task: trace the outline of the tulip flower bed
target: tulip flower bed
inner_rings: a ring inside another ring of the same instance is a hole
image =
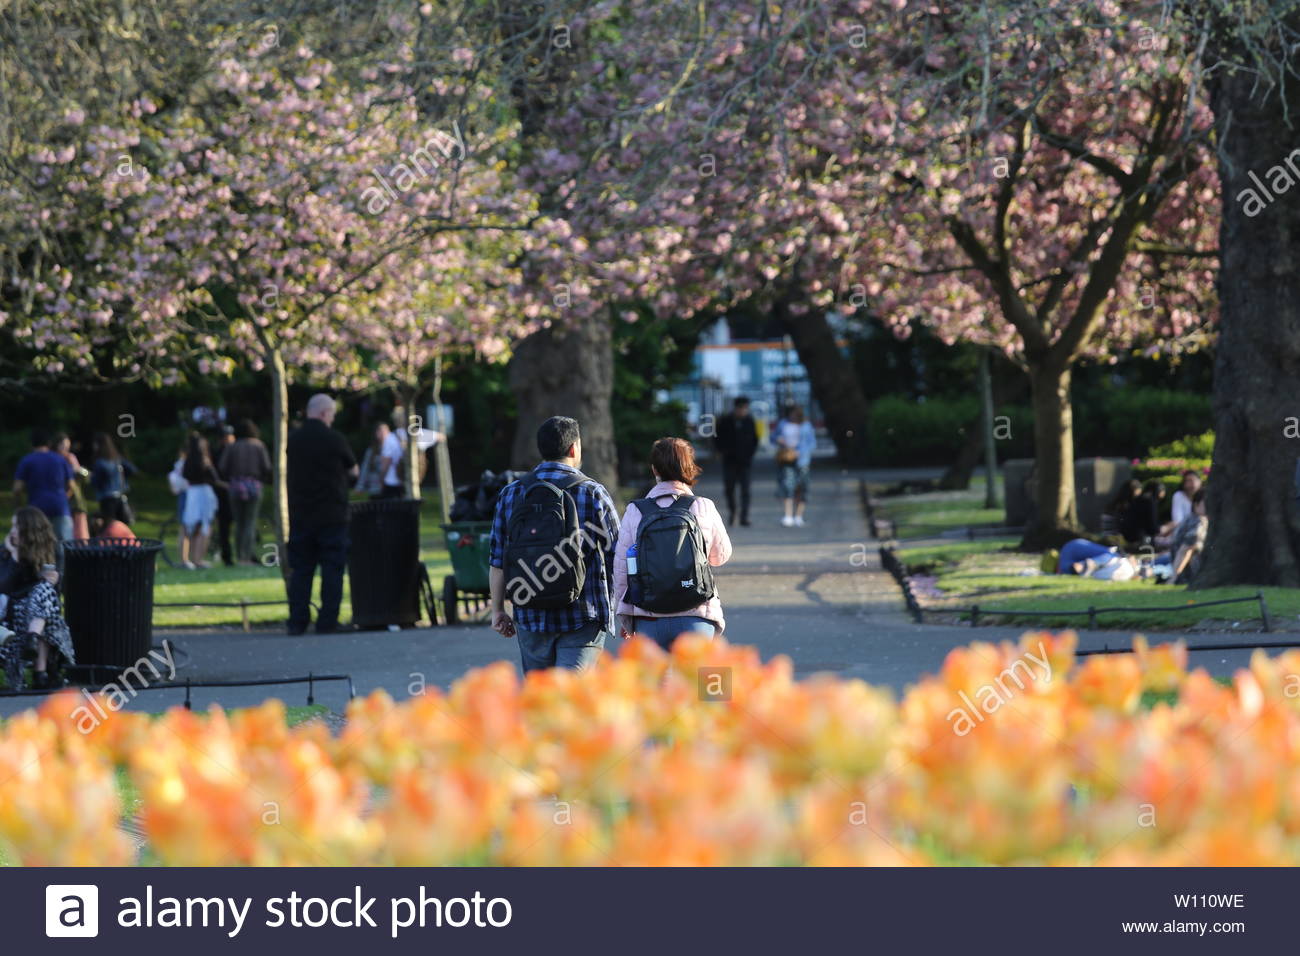
[[[1271,659],[1260,653],[1229,687],[1186,667],[1186,648],[1135,641],[1135,654],[1074,658],[1074,636],[1030,633],[1017,645],[976,644],[950,652],[940,673],[911,687],[901,700],[859,681],[824,676],[796,682],[784,657],[762,663],[753,649],[684,636],[669,656],[640,638],[590,674],[544,671],[522,681],[507,662],[470,672],[446,693],[431,691],[398,704],[381,692],[353,702],[337,737],[319,721],[289,726],[280,702],[233,713],[112,714],[92,727],[79,694],[62,694],[0,726],[0,847],[11,862],[30,864],[320,865],[325,864],[683,865],[1039,863],[1062,864],[1294,864],[1300,857],[1300,651]],[[120,774],[139,801],[138,819],[124,830]]]

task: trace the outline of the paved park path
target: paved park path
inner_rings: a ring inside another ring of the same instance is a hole
[[[908,617],[893,579],[880,568],[875,542],[869,541],[859,495],[860,478],[882,483],[925,476],[915,471],[841,471],[827,463],[814,469],[807,523],[803,528],[782,528],[775,490],[775,468],[764,460],[755,467],[753,526],[732,528],[735,554],[717,577],[726,616],[728,640],[757,646],[765,659],[777,654],[789,655],[800,675],[829,671],[900,689],[938,668],[950,648],[976,640],[1015,639],[1024,628],[917,625]],[[481,624],[401,631],[289,637],[282,632],[155,632],[155,641],[167,636],[180,648],[178,680],[231,680],[349,673],[360,695],[382,687],[399,699],[420,683],[446,687],[468,669],[502,659],[518,662],[515,645]],[[215,700],[229,707],[248,706],[275,695],[290,704],[305,704],[306,686],[194,689],[193,704],[202,709]],[[1225,675],[1246,664],[1250,651],[1245,650],[1195,654],[1192,663]],[[156,711],[181,702],[183,692],[167,690],[140,694],[131,707]],[[1081,648],[1124,645],[1129,635],[1114,631],[1082,632]],[[346,703],[346,685],[337,683],[317,686],[316,701],[338,711]],[[725,509],[716,467],[710,467],[698,490]],[[0,716],[31,705],[29,699],[0,699]]]

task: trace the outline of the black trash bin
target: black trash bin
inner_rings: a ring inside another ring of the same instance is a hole
[[[163,547],[160,541],[149,539],[114,539],[65,542],[63,589],[66,621],[72,636],[78,668],[95,667],[128,668],[147,655],[152,647],[152,615],[156,557]]]
[[[349,574],[353,625],[362,629],[415,625],[420,620],[419,499],[382,499],[355,503],[350,506],[350,536]]]

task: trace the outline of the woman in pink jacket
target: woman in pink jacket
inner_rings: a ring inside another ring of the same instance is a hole
[[[620,636],[627,638],[636,633],[647,635],[667,650],[682,632],[701,633],[712,637],[723,634],[725,624],[721,604],[717,594],[699,606],[671,614],[658,614],[635,606],[628,601],[628,550],[636,541],[641,515],[636,506],[629,504],[623,516],[615,552],[613,586]],[[662,508],[668,507],[678,496],[690,495],[701,470],[696,463],[692,446],[681,438],[660,438],[653,446],[650,458],[651,470],[656,482],[646,497]],[[708,498],[696,497],[690,509],[699,526],[709,565],[715,567],[725,564],[732,554],[732,546],[723,521],[714,503]]]

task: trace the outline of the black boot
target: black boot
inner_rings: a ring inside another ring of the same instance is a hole
[[[51,687],[49,675],[47,671],[34,671],[33,676],[33,688],[39,690],[45,690]]]

